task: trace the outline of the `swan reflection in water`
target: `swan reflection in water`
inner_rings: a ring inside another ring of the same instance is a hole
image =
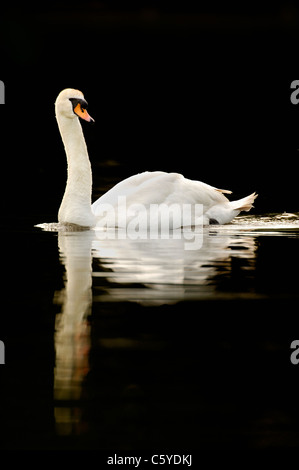
[[[92,302],[92,263],[91,248],[93,233],[88,231],[85,232],[58,232],[58,242],[61,262],[65,265],[65,287],[56,297],[56,302],[61,303],[62,307],[61,313],[56,316],[55,327],[55,341],[56,359],[54,381],[54,399],[58,405],[55,409],[55,417],[58,434],[70,434],[80,424],[80,409],[73,406],[81,395],[82,382],[89,369],[88,357],[90,348],[90,331],[88,320]]]
[[[84,378],[89,370],[90,330],[88,319],[92,305],[101,302],[133,301],[145,305],[171,304],[181,300],[209,298],[217,295],[217,282],[213,280],[218,274],[230,272],[232,257],[245,258],[246,269],[254,268],[255,239],[251,236],[237,235],[230,235],[224,232],[207,228],[203,233],[202,245],[200,249],[191,251],[184,249],[184,239],[133,240],[127,239],[104,239],[95,231],[68,232],[58,231],[60,259],[65,268],[65,285],[63,290],[56,294],[56,301],[62,304],[61,312],[56,316],[55,338],[56,361],[54,379],[55,416],[57,432],[61,434],[83,433],[84,425],[81,420],[79,401],[81,397]],[[92,284],[96,293],[92,296]]]

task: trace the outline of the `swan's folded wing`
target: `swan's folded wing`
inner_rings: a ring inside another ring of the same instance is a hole
[[[92,206],[93,213],[97,216],[101,213],[101,205],[106,204],[116,207],[119,202],[118,197],[125,197],[127,208],[132,204],[141,204],[147,207],[151,204],[202,204],[204,212],[214,205],[229,202],[223,193],[231,193],[227,190],[221,190],[202,182],[185,178],[182,174],[156,171],[154,172],[146,172],[131,176],[117,184],[95,202]]]

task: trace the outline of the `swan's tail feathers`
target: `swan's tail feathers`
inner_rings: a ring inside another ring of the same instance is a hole
[[[231,205],[234,210],[245,211],[249,211],[253,206],[254,201],[258,195],[255,192],[250,195],[241,199],[235,201],[231,201]]]
[[[217,191],[221,193],[231,194],[232,192],[233,191],[221,189],[215,188],[216,190]]]

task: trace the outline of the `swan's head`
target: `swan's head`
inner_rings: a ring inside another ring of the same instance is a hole
[[[87,103],[82,92],[78,90],[74,89],[63,89],[58,96],[55,103],[56,116],[61,115],[67,118],[72,119],[79,117],[89,122],[94,122],[94,120],[88,113],[86,109],[87,107]]]

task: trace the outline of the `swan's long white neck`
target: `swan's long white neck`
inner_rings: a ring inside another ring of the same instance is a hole
[[[90,227],[95,225],[95,218],[92,213],[91,206],[92,178],[91,168],[86,145],[81,125],[77,116],[72,119],[66,117],[61,113],[57,112],[56,116],[59,128],[66,152],[68,168],[67,182],[65,192],[60,207],[58,215],[58,219],[60,223],[70,223]]]

